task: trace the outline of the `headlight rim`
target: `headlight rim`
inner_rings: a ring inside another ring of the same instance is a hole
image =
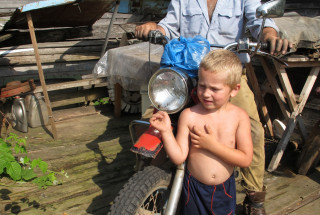
[[[161,110],[166,112],[169,114],[173,114],[178,112],[185,108],[188,103],[189,103],[190,99],[190,95],[192,87],[192,81],[187,72],[183,70],[170,67],[166,68],[162,68],[156,71],[151,77],[148,84],[148,96],[153,106],[154,107],[158,110]],[[158,75],[165,72],[173,72],[177,74],[181,79],[186,88],[185,98],[183,104],[179,106],[179,107],[173,110],[162,109],[156,106],[159,105],[154,101],[152,95],[151,97],[151,92],[152,84],[151,84]]]

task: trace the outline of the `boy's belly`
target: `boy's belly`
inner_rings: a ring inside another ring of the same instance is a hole
[[[207,154],[202,151],[201,152],[197,150],[191,150],[189,153],[187,167],[192,176],[202,183],[209,185],[216,185],[221,184],[227,180],[232,174],[234,169],[233,166],[226,163],[217,158],[211,154]]]

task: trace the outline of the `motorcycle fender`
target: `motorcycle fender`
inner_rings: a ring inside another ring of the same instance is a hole
[[[155,158],[160,151],[162,149],[163,145],[160,132],[153,127],[151,125],[147,130],[147,131],[142,134],[137,141],[131,148],[130,150],[135,153],[139,154],[146,157]]]

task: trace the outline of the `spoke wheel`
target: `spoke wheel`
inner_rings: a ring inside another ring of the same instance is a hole
[[[170,193],[169,189],[171,178],[171,172],[169,172],[154,166],[148,166],[142,171],[140,171],[132,176],[116,198],[110,210],[109,215],[120,215],[118,214],[135,215],[164,214],[164,213]]]

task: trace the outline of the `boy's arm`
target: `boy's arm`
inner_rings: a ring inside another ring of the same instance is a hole
[[[217,141],[217,139],[213,133],[211,126],[206,126],[206,131],[202,131],[195,127],[190,133],[193,146],[198,148],[202,148],[209,151],[216,156],[228,163],[232,165],[242,167],[246,167],[250,166],[252,160],[253,152],[253,147],[252,143],[250,122],[249,118],[247,114],[243,112],[240,116],[239,124],[237,129],[235,138],[236,142],[236,148],[231,148]]]
[[[251,134],[251,128],[249,116],[245,113],[244,113],[241,118],[239,122],[238,128],[236,134],[236,150],[242,155],[238,157],[240,158],[235,158],[235,164],[240,167],[249,167],[251,163],[253,156],[253,144]]]
[[[182,163],[186,160],[188,153],[189,130],[186,123],[186,119],[185,114],[181,113],[179,120],[178,125],[177,137],[175,137],[172,131],[170,118],[166,112],[159,111],[159,112],[153,115],[150,120],[151,125],[157,129],[161,132],[162,138],[166,152],[173,163],[177,165]]]

